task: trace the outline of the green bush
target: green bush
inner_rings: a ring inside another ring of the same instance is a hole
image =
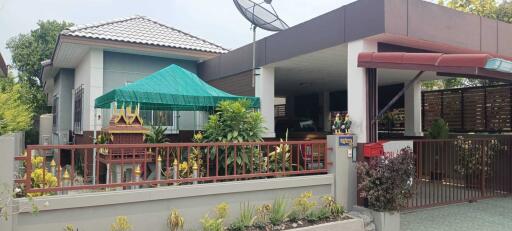
[[[405,204],[407,200],[412,194],[412,185],[411,179],[414,179],[415,174],[414,155],[410,147],[402,149],[396,156],[386,156],[382,158],[373,158],[368,162],[361,162],[358,166],[358,174],[361,178],[361,183],[358,185],[362,192],[362,196],[368,198],[368,207],[376,211],[397,211]]]
[[[216,109],[216,113],[210,116],[208,122],[205,126],[204,137],[204,142],[251,142],[262,141],[262,135],[264,131],[263,122],[263,118],[260,112],[254,110],[249,108],[250,103],[246,100],[240,100],[236,101],[221,101]],[[242,166],[253,166],[253,168],[257,168],[261,159],[261,153],[255,148],[237,146],[237,147],[219,148],[219,163],[227,163],[227,170],[225,165],[219,165],[220,174],[227,172],[230,174],[234,172],[236,161],[237,171],[239,173],[243,171]],[[216,158],[215,154],[210,156],[212,160]],[[252,169],[246,168],[247,173]],[[237,154],[235,159],[235,148]],[[222,154],[227,152],[228,155]]]
[[[433,139],[444,139],[448,138],[449,130],[448,124],[442,119],[440,118],[433,120],[431,127],[428,131],[428,138]]]

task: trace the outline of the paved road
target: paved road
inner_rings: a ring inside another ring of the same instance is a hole
[[[401,214],[401,231],[490,231],[499,231],[512,230],[512,196],[505,198],[501,198],[482,200],[475,203],[467,203],[427,209]]]

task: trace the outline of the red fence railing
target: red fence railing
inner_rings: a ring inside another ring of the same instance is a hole
[[[510,194],[512,190],[512,140],[510,136],[504,136],[500,138],[474,138],[435,140],[415,140],[413,149],[416,156],[416,178],[413,185],[414,189],[414,195],[408,202],[406,209],[426,207],[469,201]]]
[[[230,143],[175,143],[153,144],[132,144],[120,145],[116,144],[96,145],[29,145],[25,155],[15,159],[23,162],[24,170],[20,172],[21,177],[15,181],[27,194],[40,195],[47,195],[67,193],[73,191],[87,192],[91,191],[116,190],[188,184],[197,184],[226,181],[256,179],[327,173],[328,162],[326,143],[325,139],[316,141],[258,142]]]

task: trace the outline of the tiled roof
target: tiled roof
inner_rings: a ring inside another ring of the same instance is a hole
[[[8,70],[7,65],[6,65],[4,60],[1,54],[0,55],[0,76],[5,75],[9,74],[8,73]]]
[[[160,23],[143,16],[135,16],[111,21],[72,27],[62,32],[63,35],[118,41],[161,46],[194,50],[217,53],[225,53],[229,51],[222,47],[184,32]]]

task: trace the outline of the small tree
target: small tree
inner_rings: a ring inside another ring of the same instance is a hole
[[[250,102],[246,100],[239,100],[237,101],[223,101],[219,103],[215,114],[211,115],[208,122],[205,127],[205,132],[204,137],[206,142],[228,142],[261,141],[264,130],[263,123],[263,118],[260,112],[249,109]]]
[[[204,138],[204,142],[250,142],[261,141],[264,130],[263,123],[263,118],[260,112],[253,110],[249,108],[250,103],[246,100],[239,100],[237,101],[223,101],[219,103],[215,114],[211,115],[208,122],[205,127]],[[257,167],[260,160],[261,153],[255,148],[240,146],[236,147],[219,148],[219,152],[227,152],[227,160],[225,160],[226,156],[220,153],[218,163],[227,163],[227,165],[219,165],[220,171],[226,171],[230,173],[234,172],[235,164],[237,168],[237,172],[243,172],[242,165],[250,166],[252,162],[253,169]],[[212,161],[216,155],[210,155]],[[252,170],[246,167],[247,172]],[[235,160],[235,149],[237,154]]]

